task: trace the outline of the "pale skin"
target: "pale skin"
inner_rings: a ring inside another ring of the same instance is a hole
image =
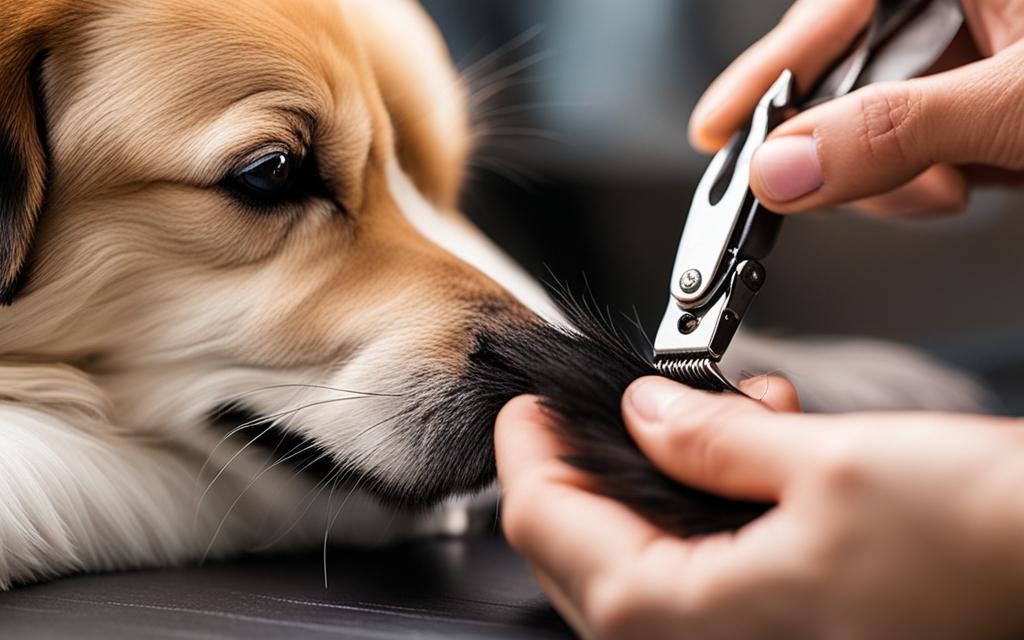
[[[498,418],[496,440],[505,532],[513,546],[529,559],[539,582],[563,616],[583,638],[998,638],[1024,635],[1024,431],[1020,420],[931,414],[802,415],[794,389],[782,379],[757,378],[743,384],[750,398],[705,393],[650,377],[633,384],[622,399],[623,417],[638,446],[660,470],[680,482],[729,497],[774,502],[778,508],[736,533],[686,540],[659,530],[622,505],[591,492],[589,479],[560,460],[565,450],[550,428],[550,419],[531,397],[514,400]],[[1024,158],[1024,0],[966,0],[969,30],[944,65],[952,69],[912,82],[873,87],[798,116],[783,125],[760,152],[751,173],[754,190],[772,209],[791,214],[845,202],[879,215],[947,213],[964,209],[970,188],[979,182],[1020,183]],[[805,0],[796,4],[782,24],[723,74],[695,110],[690,136],[698,147],[708,150],[721,146],[782,68],[793,68],[799,78],[816,77],[867,22],[872,5],[861,0]]]

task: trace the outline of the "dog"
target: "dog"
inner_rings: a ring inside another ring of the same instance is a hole
[[[490,336],[556,341],[572,330],[549,331],[566,322],[545,291],[459,214],[458,203],[471,137],[465,89],[431,20],[412,0],[0,0],[0,407],[0,589],[76,572],[173,565],[261,550],[288,550],[326,542],[375,546],[416,537],[465,533],[473,520],[463,498],[491,486],[494,474],[491,428],[499,402],[529,385],[483,395],[475,359]],[[896,369],[864,356],[865,366],[841,367],[818,348],[770,343],[747,337],[736,346],[738,369],[786,367],[785,361],[828,363],[833,387],[816,389],[823,405],[843,407],[854,389],[886,389],[880,396],[934,409],[977,406],[975,388],[963,378],[916,356],[901,357]]]

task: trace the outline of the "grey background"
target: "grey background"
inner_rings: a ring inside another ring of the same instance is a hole
[[[426,0],[424,4],[439,22],[459,67],[470,72],[479,145],[464,202],[465,211],[541,277],[555,276],[579,286],[584,272],[599,299],[626,313],[635,307],[650,330],[663,309],[668,272],[693,188],[708,160],[688,147],[686,121],[701,92],[732,59],[776,23],[790,3],[785,0],[474,0]],[[770,284],[753,309],[750,323],[777,334],[867,334],[914,344],[985,377],[1003,398],[1007,412],[1024,412],[1024,338],[1024,297],[1018,292],[1024,265],[1018,246],[1024,230],[1020,195],[992,191],[976,194],[968,215],[953,219],[913,223],[876,220],[836,212],[790,220],[770,264]]]
[[[426,0],[464,69],[518,36],[523,43],[489,65],[476,65],[472,86],[479,91],[475,114],[481,131],[492,130],[481,142],[464,202],[466,211],[543,278],[550,271],[578,286],[585,271],[597,297],[626,312],[634,306],[649,328],[662,310],[670,263],[695,181],[707,162],[686,145],[686,118],[704,87],[738,53],[774,23],[789,3],[777,0]],[[509,638],[568,637],[568,632],[533,583],[528,568],[499,538],[434,541],[376,553],[335,549],[294,558],[259,558],[198,568],[75,577],[0,595],[0,638]],[[983,374],[1002,394],[1008,410],[1023,413],[1024,307],[1018,287],[1024,267],[1018,247],[1024,228],[1019,199],[993,192],[977,198],[968,217],[926,224],[887,223],[848,216],[792,219],[770,265],[771,281],[750,319],[762,328],[787,334],[848,333],[891,338],[917,344]],[[328,589],[322,583],[325,561],[330,575]]]

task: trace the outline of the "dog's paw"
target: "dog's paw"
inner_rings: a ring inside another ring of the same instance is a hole
[[[498,491],[495,486],[480,494],[452,499],[429,513],[420,516],[415,522],[412,537],[457,537],[469,535],[479,535],[493,530],[496,522],[497,502]]]

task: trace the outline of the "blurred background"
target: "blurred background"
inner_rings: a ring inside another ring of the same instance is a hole
[[[790,3],[786,0],[422,0],[441,27],[457,63],[468,79],[478,140],[463,206],[466,213],[540,278],[565,280],[580,289],[584,275],[599,300],[630,316],[634,310],[652,334],[665,306],[671,264],[694,187],[709,160],[690,149],[686,137],[687,118],[704,88],[737,55],[775,24]],[[1007,412],[1024,416],[1024,298],[1019,285],[1024,275],[1024,197],[994,190],[976,194],[968,216],[914,223],[873,220],[837,212],[789,219],[769,266],[769,284],[752,309],[747,324],[778,335],[835,334],[871,336],[913,344],[981,376],[1000,397]]]

